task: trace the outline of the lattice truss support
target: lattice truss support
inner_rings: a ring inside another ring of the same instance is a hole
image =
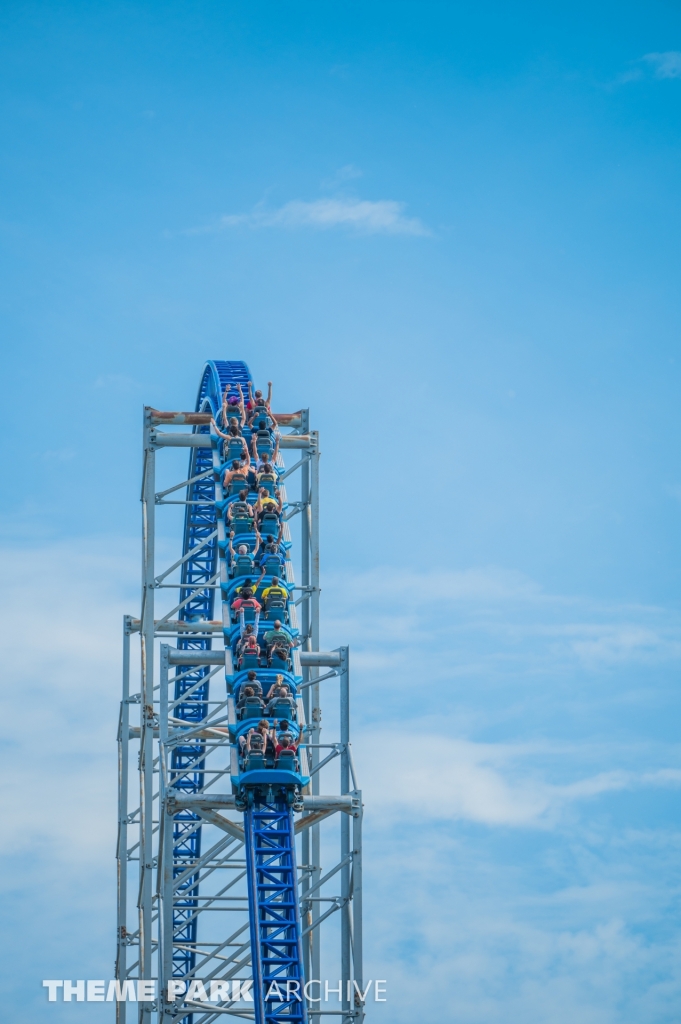
[[[319,652],[319,571],[318,434],[309,431],[308,411],[276,418],[293,430],[282,435],[280,448],[297,450],[297,461],[287,470],[278,456],[285,510],[284,540],[291,541],[289,520],[300,515],[302,583],[295,586],[292,565],[287,559],[287,582],[299,592],[290,623],[305,639],[294,655],[294,671],[303,677],[298,704],[298,721],[306,726],[304,756],[311,781],[303,795],[304,811],[297,816],[266,805],[245,814],[258,814],[252,850],[244,842],[244,817],[236,809],[230,781],[237,755],[227,729],[234,720],[234,700],[230,699],[231,651],[223,645],[223,622],[213,616],[215,595],[225,580],[224,524],[215,510],[223,495],[213,471],[220,458],[206,436],[211,394],[199,397],[198,413],[161,413],[145,409],[143,490],[143,588],[141,617],[125,616],[123,627],[123,689],[119,723],[118,904],[116,975],[119,980],[158,979],[156,1000],[145,1003],[117,1002],[117,1024],[171,1024],[209,1024],[228,1015],[255,1020],[259,1024],[339,1016],[342,1023],[363,1020],[362,927],[362,801],[350,753],[349,648]],[[292,932],[280,915],[292,912],[280,890],[283,878],[298,898],[303,982],[322,978],[322,933],[327,922],[340,919],[336,974],[341,976],[341,999],[338,1003],[317,1001],[318,990],[308,988],[309,1001],[264,1004],[264,1018],[256,1004],[240,997],[256,994],[263,978],[290,977],[285,968]],[[169,505],[186,508],[184,549],[177,562],[156,570],[156,510]],[[156,491],[156,455],[179,446],[191,449],[190,473],[175,484]],[[322,744],[320,688],[334,678],[338,683],[338,739]],[[321,771],[335,761],[339,767],[337,793],[320,794]],[[287,503],[283,479],[300,473],[301,500]],[[140,685],[132,684],[131,647],[140,638]],[[326,872],[322,867],[322,848],[327,853],[340,838],[338,858]],[[192,424],[192,433],[157,429],[166,424]],[[185,982],[185,990],[168,999],[168,981]]]

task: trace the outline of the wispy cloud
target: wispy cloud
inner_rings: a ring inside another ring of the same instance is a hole
[[[293,200],[276,209],[270,209],[259,203],[250,213],[225,215],[216,223],[206,227],[189,229],[185,234],[196,234],[211,233],[241,226],[249,227],[253,229],[268,228],[327,230],[337,228],[343,228],[364,235],[375,234],[417,236],[429,236],[433,232],[418,218],[405,216],[406,203],[390,200],[371,201],[345,197],[335,197],[311,201]]]
[[[436,735],[432,733],[372,732],[370,743],[363,743],[363,753],[359,761],[366,794],[374,813],[384,815],[402,814],[407,807],[411,815],[423,819],[467,820],[491,826],[546,827],[557,824],[562,811],[571,804],[607,793],[644,788],[681,787],[681,769],[666,768],[640,772],[619,769],[604,771],[562,784],[551,783],[530,772],[524,773],[512,763],[534,753],[529,745],[478,743]],[[427,758],[407,761],[394,757],[394,750],[427,750]]]
[[[617,76],[613,82],[609,84],[609,88],[621,86],[644,79],[651,73],[655,79],[673,79],[681,77],[681,51],[665,51],[663,52],[650,52],[637,59],[628,69]]]
[[[93,386],[98,389],[102,389],[128,392],[128,393],[139,390],[141,386],[139,382],[130,376],[122,374],[105,374],[97,377]]]
[[[329,581],[331,615],[326,618],[334,637],[351,636],[358,653],[353,656],[368,667],[393,669],[414,657],[435,672],[441,646],[457,645],[456,671],[495,673],[504,667],[515,670],[521,666],[525,674],[553,672],[577,665],[590,671],[636,664],[652,665],[672,662],[681,658],[681,623],[677,617],[654,608],[623,604],[615,605],[547,593],[535,581],[520,573],[493,567],[456,571],[398,572],[386,567],[358,574],[333,576]],[[471,650],[476,666],[465,656]],[[448,672],[454,674],[454,664],[447,665]]]
[[[322,182],[322,186],[328,188],[335,188],[348,181],[363,177],[363,171],[352,164],[348,164],[339,168],[332,177]]]
[[[75,450],[70,448],[63,448],[59,449],[50,449],[43,452],[42,457],[45,461],[52,462],[64,462],[73,460],[75,458],[76,454]]]
[[[536,727],[527,741],[468,740],[443,708],[456,683],[437,676],[437,660],[449,671],[469,654],[459,648],[466,628],[489,655],[495,628],[516,645],[514,630],[527,628],[533,648],[546,630],[550,642],[590,638],[589,627],[606,631],[637,612],[642,628],[667,629],[653,609],[610,609],[607,624],[592,621],[607,609],[548,594],[521,573],[479,569],[461,573],[389,574],[386,570],[325,582],[324,598],[358,617],[324,622],[336,631],[331,647],[348,639],[348,623],[366,654],[397,658],[386,688],[380,689],[380,673],[363,669],[352,647],[354,751],[366,806],[365,882],[367,978],[388,978],[389,1003],[371,1005],[377,1023],[410,1024],[418,1014],[471,1024],[524,1020],[558,1024],[622,1022],[624,1000],[631,1020],[672,1021],[679,1002],[674,881],[680,844],[672,820],[664,829],[635,814],[614,824],[594,813],[611,794],[646,791],[659,799],[681,781],[671,744],[622,741],[616,750],[607,735],[590,743],[561,719],[555,740]],[[0,552],[9,583],[0,594],[0,617],[5,626],[3,665],[8,683],[0,694],[2,784],[6,828],[0,845],[9,915],[16,924],[8,977],[105,977],[109,960],[116,808],[115,730],[119,692],[121,615],[138,607],[138,544],[113,537]],[[489,697],[467,681],[454,692],[457,704],[468,696],[488,711]],[[406,715],[395,689],[399,673],[407,673],[410,699]],[[516,736],[510,693],[497,699]],[[45,1022],[54,1012],[42,1001],[29,1018]],[[375,694],[381,716],[373,728],[366,709]],[[532,652],[521,652],[520,673],[532,665]],[[329,743],[336,735],[331,714],[324,723]],[[449,595],[435,618],[434,594]]]
[[[681,51],[667,51],[663,52],[650,52],[641,59],[653,68],[655,77],[661,79],[671,79],[681,77]]]

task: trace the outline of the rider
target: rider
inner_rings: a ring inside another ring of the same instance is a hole
[[[259,526],[264,515],[273,512],[280,516],[283,509],[283,503],[279,489],[275,490],[276,499],[271,497],[266,488],[262,488],[259,493],[257,501],[253,507],[253,512],[257,525]]]
[[[259,460],[257,464],[257,468],[255,473],[258,492],[265,488],[270,493],[268,485],[270,485],[272,490],[276,492],[276,488],[278,477],[273,464],[276,460],[277,453],[277,446],[270,460],[266,456]],[[278,437],[277,439],[277,445],[278,447]]]
[[[284,683],[284,678],[282,674],[277,674],[275,681],[270,687],[265,697],[265,701],[270,701],[272,698],[279,690]]]
[[[253,624],[250,623],[246,625],[244,634],[238,639],[236,646],[236,653],[237,657],[241,657],[241,656],[250,636],[255,636],[257,641],[257,636],[254,632]],[[249,685],[253,685],[252,684],[249,680]]]
[[[242,637],[243,641],[240,652],[240,663],[246,655],[254,655],[259,659],[260,653],[260,648],[257,642],[257,637],[255,633],[251,633]]]
[[[279,549],[279,545],[281,540],[281,534],[283,530],[283,524],[280,524],[280,532],[278,538],[269,537],[262,546],[262,552],[259,564],[261,568],[265,566],[266,562],[275,558],[278,560],[280,568],[283,568],[285,559]]]
[[[274,628],[266,632],[263,637],[264,644],[268,647],[279,642],[291,646],[298,646],[298,641],[293,639],[287,631],[283,629],[281,620],[276,619],[273,624]]]
[[[262,592],[260,596],[263,606],[267,610],[271,602],[279,599],[285,603],[288,601],[289,594],[287,589],[281,585],[277,576],[273,576],[270,586],[266,587]],[[264,567],[255,589],[257,590],[258,585],[265,575]]]
[[[230,533],[228,548],[230,556],[230,565],[234,566],[238,558],[241,563],[239,567],[240,571],[240,575],[252,574],[254,569],[254,560],[257,554],[261,540],[260,535],[256,530],[256,546],[251,554],[248,545],[242,543],[238,544],[235,552],[233,545],[234,532],[233,529]]]
[[[260,602],[254,596],[253,591],[250,587],[244,586],[240,590],[239,595],[232,603],[231,608],[241,616],[241,612],[247,608],[253,608],[255,611],[254,633],[257,637],[257,630],[261,608]],[[242,619],[242,634],[245,635],[246,627]]]
[[[218,435],[228,440],[233,437],[239,437],[243,438],[243,433],[239,421],[235,415],[230,415],[225,424],[226,433],[219,429],[214,418],[211,418],[211,425]]]
[[[237,479],[242,482],[242,486],[248,489],[249,483],[249,472],[251,465],[251,459],[247,448],[245,448],[240,460],[236,459],[232,461],[230,469],[225,470],[223,477],[223,491],[228,492],[229,487],[233,480]]]
[[[296,744],[291,741],[288,734],[284,734],[280,739],[275,748],[275,756],[277,761],[280,755],[283,750],[291,750],[295,756],[297,749]]]
[[[243,424],[246,419],[246,414],[243,391],[240,383],[236,385],[239,391],[240,397],[233,395],[228,398],[228,394],[230,385],[227,385],[223,394],[221,415],[222,425],[226,427],[231,419],[238,415],[240,424]]]
[[[251,686],[246,686],[240,695],[236,707],[238,713],[242,711],[246,706],[248,698],[258,698],[261,712],[264,710],[264,704],[261,697],[259,697]]]
[[[271,417],[270,407],[272,394],[272,382],[268,380],[268,392],[267,399],[264,399],[261,390],[256,390],[254,395],[251,382],[249,382],[248,389],[249,394],[248,409],[249,410],[247,422],[249,426],[258,415],[265,413]]]
[[[251,686],[254,690],[256,695],[262,697],[263,693],[262,686],[257,678],[257,673],[253,670],[249,670],[247,676],[247,685]]]
[[[248,501],[248,492],[245,490],[239,491],[238,500],[230,503],[227,510],[227,518],[230,526],[234,519],[245,519],[254,520],[254,510]]]
[[[288,685],[282,684],[272,695],[267,706],[267,710],[270,715],[281,702],[285,702],[289,705],[291,709],[295,709],[295,699],[291,696]]]

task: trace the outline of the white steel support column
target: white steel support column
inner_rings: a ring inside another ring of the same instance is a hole
[[[341,965],[342,987],[342,1010],[349,1014],[351,1007],[349,987],[352,981],[351,958],[351,940],[352,928],[351,924],[350,887],[351,870],[350,857],[350,818],[343,813],[340,823],[340,862],[346,862],[341,870],[341,898],[343,903],[341,911]],[[342,661],[339,671],[340,689],[340,741],[342,745],[341,755],[340,788],[341,796],[350,793],[350,765],[349,756],[350,719],[349,678],[349,647],[343,647],[338,650]],[[344,1017],[342,1024],[350,1024],[352,1017]]]
[[[123,649],[122,694],[119,722],[118,747],[118,820],[117,855],[117,940],[116,977],[122,979],[126,977],[127,969],[127,883],[128,865],[127,861],[128,827],[129,744],[130,648],[130,616],[125,615],[123,619]],[[116,1024],[126,1024],[126,1001],[116,1001]]]
[[[310,502],[310,460],[306,458],[301,467],[301,477],[300,500],[304,503],[301,513],[301,585],[304,589],[310,586],[310,543],[311,525]],[[311,861],[310,829],[306,829],[302,836],[302,866],[303,870],[302,899],[311,885],[309,868]],[[301,612],[301,632],[305,639],[304,650],[311,651],[310,634],[310,608],[309,591],[303,590],[303,599],[300,606]],[[303,942],[303,964],[306,981],[310,978],[311,956],[313,933],[309,932]],[[306,687],[303,694],[303,701],[306,723],[311,723],[310,687]],[[301,432],[307,436],[309,430],[309,409],[304,409],[301,414]],[[310,905],[303,902],[303,928],[309,927],[312,922]],[[304,666],[302,670],[304,683],[310,679],[310,669]]]
[[[320,542],[319,537],[319,431],[308,432],[312,442],[309,450],[310,478],[310,599],[310,651],[319,651]],[[317,921],[320,915],[320,902],[313,902],[311,913],[311,979],[321,979],[321,937]],[[314,682],[309,688],[311,695],[310,741],[314,745],[321,743],[320,685]],[[321,859],[320,825],[316,824],[311,827],[311,866],[310,881],[313,888],[322,876]],[[312,774],[312,795],[320,795],[320,772]],[[311,750],[311,766],[313,771],[320,759],[318,746],[313,746]],[[312,680],[319,676],[319,668],[313,666],[310,670]]]
[[[169,661],[171,647],[163,643],[160,649],[159,743],[159,817],[160,823],[159,854],[157,878],[157,897],[159,901],[159,989],[158,1001],[160,1006],[159,1023],[163,1021],[165,1015],[171,1015],[172,1011],[166,1000],[168,980],[172,977],[173,947],[173,814],[168,812],[170,752],[168,748]]]
[[[358,995],[357,988],[363,991],[363,953],[362,930],[362,821],[363,811],[361,791],[355,790],[352,795],[358,798],[358,807],[353,815],[352,838],[352,900],[353,922],[353,970],[355,983],[354,994],[356,1021],[361,1024],[364,1018],[364,1007]]]
[[[152,889],[153,850],[152,846],[153,826],[153,727],[154,719],[153,696],[154,616],[155,484],[155,449],[151,440],[151,426],[149,414],[145,409],[144,436],[144,469],[142,495],[143,533],[143,560],[141,638],[141,704],[140,725],[141,729],[140,748],[140,823],[139,954],[139,975],[143,980],[152,978]],[[151,1003],[139,1003],[139,1024],[151,1024]]]

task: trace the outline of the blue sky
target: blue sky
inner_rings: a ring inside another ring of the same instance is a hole
[[[113,953],[113,788],[121,613],[137,608],[141,407],[190,408],[205,358],[245,358],[259,383],[273,379],[278,410],[309,406],[322,435],[324,642],[353,645],[357,758],[367,783],[368,973],[405,990],[375,1017],[404,1024],[425,1013],[463,1024],[526,1019],[535,1024],[666,1024],[678,1018],[679,783],[678,698],[681,626],[678,578],[681,497],[679,373],[681,14],[672,3],[400,3],[59,3],[7,4],[0,12],[0,278],[5,456],[0,534],[8,581],[2,592],[3,659],[16,685],[3,688],[3,783],[11,824],[4,844],[6,900],[17,920],[5,952],[18,1021],[85,1019],[96,1007],[48,1007],[38,986],[42,977],[108,977]],[[19,985],[29,986],[31,1009],[20,1008]],[[418,973],[421,991],[402,983]]]

